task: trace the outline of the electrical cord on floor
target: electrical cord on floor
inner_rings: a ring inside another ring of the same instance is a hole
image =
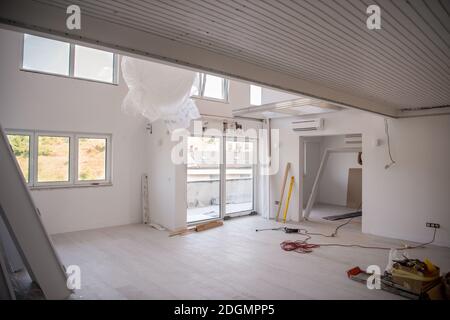
[[[408,250],[412,249],[421,248],[427,245],[432,244],[435,240],[437,229],[434,229],[433,237],[431,241],[413,246],[408,246],[393,248],[389,247],[375,246],[368,246],[357,244],[351,244],[329,243],[320,244],[312,243],[307,243],[311,238],[312,233],[307,232],[302,234],[306,236],[306,238],[302,240],[290,241],[285,241],[280,244],[281,248],[286,251],[294,251],[300,253],[311,253],[313,248],[324,247],[356,247],[366,249],[389,250],[393,249],[400,250]],[[320,234],[316,234],[319,235],[324,235]]]

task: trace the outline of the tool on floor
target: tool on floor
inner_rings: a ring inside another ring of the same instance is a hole
[[[274,228],[258,229],[254,230],[257,232],[261,231],[265,231],[274,230],[272,231],[282,230],[286,233],[300,233],[302,229],[295,228],[281,227],[276,227],[278,228]]]
[[[417,300],[417,299],[424,300],[445,299],[444,287],[444,283],[439,275],[439,268],[427,260],[423,262],[419,260],[406,258],[395,263],[392,272],[385,272],[381,277],[381,289],[406,298]],[[348,278],[361,283],[366,284],[371,274],[364,271],[359,267],[355,267],[347,271]],[[400,269],[401,274],[398,273]]]
[[[278,207],[276,216],[275,221],[278,221],[279,215],[281,210],[284,193],[288,175],[291,163],[289,161],[286,165],[285,171],[282,183],[281,193],[280,195],[280,199],[278,203]]]
[[[294,176],[291,176],[291,177],[288,194],[287,197],[286,204],[283,215],[283,223],[285,223],[286,222],[287,214],[289,206],[290,200],[292,193],[294,182]]]

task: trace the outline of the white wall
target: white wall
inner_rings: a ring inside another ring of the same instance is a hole
[[[356,133],[363,133],[363,227],[363,232],[383,236],[420,242],[431,241],[433,230],[425,228],[425,222],[441,223],[441,229],[437,232],[436,243],[441,245],[450,246],[450,141],[450,115],[389,120],[391,137],[392,154],[398,164],[385,171],[384,166],[389,161],[386,149],[383,117],[357,111],[346,111],[324,115],[325,127],[323,131],[309,135],[330,135]],[[299,149],[299,136],[290,132],[289,124],[292,119],[277,119],[272,122],[272,127],[280,129],[280,156],[282,160],[293,162],[294,173],[298,181],[298,168],[302,166],[303,151]],[[289,214],[290,219],[298,221],[303,196],[297,193]],[[272,178],[272,193],[275,199],[279,197],[281,171]],[[378,147],[373,144],[376,139],[382,139],[385,143]]]
[[[281,91],[267,88],[262,88],[262,98],[261,100],[262,104],[267,104],[271,103],[287,101],[300,98],[299,96]]]
[[[45,226],[50,233],[56,233],[141,222],[140,177],[146,170],[145,165],[146,153],[145,149],[146,139],[145,123],[141,118],[125,115],[121,110],[121,102],[127,91],[124,81],[120,78],[118,86],[29,72],[19,71],[21,64],[22,34],[0,29],[0,122],[4,128],[107,133],[112,134],[113,146],[113,186],[80,188],[37,190],[31,192],[41,212]]]

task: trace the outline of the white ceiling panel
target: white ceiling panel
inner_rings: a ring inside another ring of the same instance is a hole
[[[71,4],[79,4],[83,15],[102,21],[122,26],[168,39],[173,42],[199,48],[283,74],[341,93],[353,95],[396,110],[450,105],[450,0],[341,0],[337,1],[299,0],[154,0],[37,0],[33,2],[50,7],[64,9]],[[366,26],[366,10],[369,4],[378,4],[381,9],[381,30],[369,30]],[[333,99],[324,94],[326,100],[369,110],[367,106],[347,103],[348,99],[340,98]],[[297,93],[314,93],[311,88]],[[320,94],[310,95],[321,98]]]

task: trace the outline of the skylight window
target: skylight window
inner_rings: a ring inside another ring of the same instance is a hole
[[[102,50],[94,49],[61,41],[25,34],[24,35],[22,70],[27,70],[76,78],[116,84],[118,80],[116,76],[117,72],[116,54]]]
[[[106,82],[113,82],[114,74],[114,55],[113,53],[96,49],[75,45],[75,52],[74,77],[95,80]]]
[[[262,88],[258,86],[254,85],[250,85],[250,104],[253,105],[258,106],[262,104]]]
[[[228,80],[224,78],[216,76],[203,73],[198,73],[195,83],[191,92],[192,96],[197,97],[210,99],[228,102]]]
[[[70,44],[65,42],[24,34],[23,59],[23,69],[44,72],[61,75],[69,76],[70,62]]]

